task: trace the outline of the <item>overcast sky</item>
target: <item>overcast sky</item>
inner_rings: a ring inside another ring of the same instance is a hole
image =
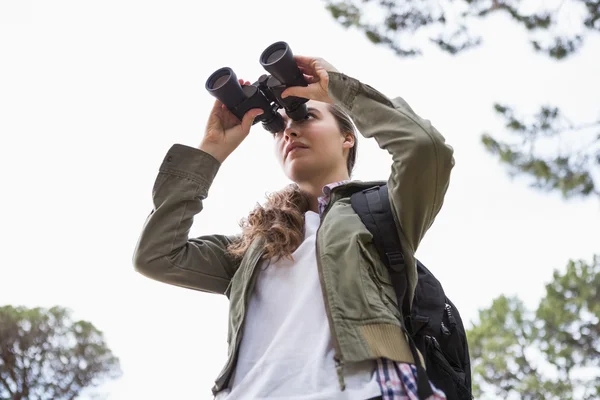
[[[253,81],[264,72],[257,61],[262,50],[275,41],[286,40],[296,54],[322,56],[343,72],[373,86],[389,96],[402,96],[419,115],[431,120],[455,150],[456,165],[442,211],[416,254],[438,277],[467,322],[501,293],[519,296],[534,307],[556,267],[562,269],[570,258],[590,259],[600,243],[599,207],[596,200],[563,201],[559,195],[532,191],[524,179],[511,180],[503,167],[480,146],[480,134],[485,131],[504,137],[501,123],[492,110],[494,100],[514,105],[524,112],[533,112],[543,103],[559,105],[574,121],[591,121],[599,117],[598,38],[590,38],[579,55],[559,64],[531,52],[522,32],[504,18],[489,20],[477,28],[485,34],[485,46],[455,58],[430,50],[425,57],[407,60],[372,45],[360,34],[340,27],[317,0],[291,1],[259,0],[251,1],[62,1],[0,0],[0,162],[3,184],[0,212],[0,304],[71,307],[76,318],[89,320],[105,333],[109,345],[122,362],[123,378],[103,387],[110,400],[151,399],[211,399],[210,388],[226,360],[227,298],[159,284],[134,272],[131,259],[140,230],[151,208],[151,189],[163,156],[173,143],[198,146],[213,99],[204,89],[205,80],[216,68],[231,66],[241,78]],[[257,125],[247,140],[221,167],[201,215],[195,219],[192,235],[237,232],[238,222],[267,192],[276,190],[288,183],[273,155],[270,135]],[[372,140],[360,138],[356,180],[387,179],[391,157]]]

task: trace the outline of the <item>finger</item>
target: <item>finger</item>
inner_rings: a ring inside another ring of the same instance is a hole
[[[315,83],[319,81],[319,78],[316,77],[311,75],[303,74],[305,81],[309,84]]]
[[[212,113],[213,113],[224,107],[225,107],[223,103],[217,99],[213,104],[213,106],[211,112]]]
[[[219,125],[221,120],[222,108],[224,107],[223,103],[218,100],[215,100],[207,121],[207,127],[215,126]]]
[[[307,57],[300,56],[297,60],[297,65],[300,70],[304,73],[311,75],[315,75],[315,73],[316,69],[319,64],[317,60],[318,59]]]
[[[290,87],[283,91],[281,97],[285,98],[289,96],[293,96],[305,98],[311,98],[310,95],[314,90],[315,86],[314,85],[316,84],[309,84],[308,86],[304,87],[300,86],[296,86]]]
[[[306,75],[310,75],[314,76],[316,72],[314,69],[299,68],[299,69],[302,73]]]
[[[299,67],[310,68],[313,62],[316,61],[316,57],[309,57],[300,55],[296,55],[295,54],[294,59]]]
[[[337,71],[337,69],[323,59],[318,57],[294,56],[298,66],[301,70],[303,69],[306,71],[314,71],[319,69],[323,69],[327,71]]]
[[[247,112],[244,116],[241,122],[242,131],[245,133],[249,132],[255,118],[259,115],[263,114],[263,110],[258,108],[256,109],[252,109]]]
[[[321,81],[327,82],[328,80],[329,75],[325,68],[317,68],[316,73],[316,74],[318,77],[317,81]]]

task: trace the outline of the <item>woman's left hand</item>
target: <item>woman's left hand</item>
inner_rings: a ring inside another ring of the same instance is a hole
[[[308,86],[304,87],[300,86],[296,86],[288,88],[282,93],[282,97],[295,96],[333,104],[333,100],[330,98],[328,88],[329,80],[329,76],[328,72],[338,72],[334,67],[322,58],[314,57],[309,57],[296,55],[294,58],[299,68],[303,73]]]

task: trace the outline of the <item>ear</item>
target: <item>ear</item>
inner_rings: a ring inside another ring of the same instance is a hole
[[[343,135],[344,139],[342,145],[344,149],[349,149],[353,147],[354,147],[354,145],[355,139],[353,135],[349,133]]]

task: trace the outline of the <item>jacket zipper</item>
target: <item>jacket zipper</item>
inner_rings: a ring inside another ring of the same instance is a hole
[[[341,391],[345,391],[345,384],[343,374],[343,369],[344,361],[341,354],[341,349],[335,330],[333,323],[333,320],[324,282],[324,276],[322,266],[320,260],[319,237],[319,233],[321,226],[317,229],[315,241],[316,240],[317,265],[325,307],[326,314],[328,319],[330,331],[335,352],[334,359],[338,381]],[[321,224],[323,220],[327,212],[330,208],[333,202],[331,200],[322,214],[321,219]]]

